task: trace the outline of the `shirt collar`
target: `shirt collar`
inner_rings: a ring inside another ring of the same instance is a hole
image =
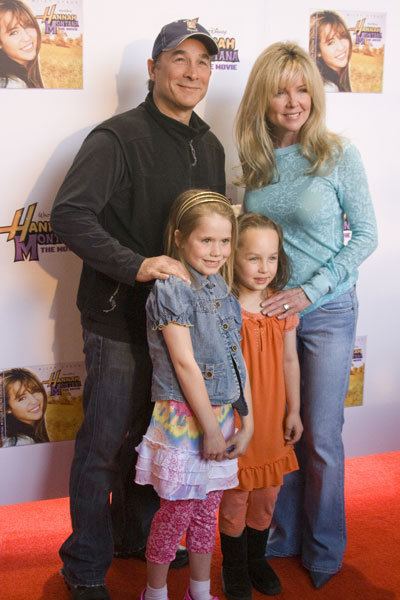
[[[193,111],[190,119],[189,126],[183,123],[166,115],[160,111],[155,104],[151,93],[149,93],[146,98],[143,104],[145,108],[157,123],[173,137],[180,139],[193,140],[202,137],[209,130],[209,126]]]
[[[222,292],[225,296],[227,293],[227,286],[225,281],[220,274],[207,276],[203,275],[194,269],[190,265],[186,265],[191,275],[192,279],[192,286],[196,291],[206,288],[216,288],[216,292]]]

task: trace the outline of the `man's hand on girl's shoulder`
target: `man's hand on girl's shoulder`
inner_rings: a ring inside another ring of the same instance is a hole
[[[175,259],[165,255],[154,257],[144,259],[136,275],[136,281],[141,282],[147,282],[156,279],[160,279],[164,280],[168,279],[170,275],[174,275],[186,282],[190,284],[190,276],[187,270],[181,262]]]

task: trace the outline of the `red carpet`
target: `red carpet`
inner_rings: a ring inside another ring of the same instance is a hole
[[[284,590],[277,598],[281,600],[392,600],[400,597],[400,451],[347,460],[346,486],[349,542],[342,571],[320,590],[314,590],[307,574],[296,559],[276,559],[271,562],[281,577]],[[60,562],[56,551],[69,532],[69,520],[67,499],[54,500],[0,507],[0,600],[68,600],[69,595],[58,573]],[[114,560],[107,581],[113,600],[136,600],[145,582],[145,565],[137,560]],[[171,600],[182,600],[189,572],[185,568],[171,573],[169,587]],[[224,599],[220,586],[220,553],[217,547],[213,563],[212,578],[214,592]],[[255,592],[252,600],[265,600],[265,596]]]

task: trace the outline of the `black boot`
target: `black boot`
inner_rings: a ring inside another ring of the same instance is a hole
[[[221,543],[221,548],[223,560],[222,565],[222,585],[225,596],[229,600],[251,600],[252,594],[252,585],[249,576],[247,566],[247,538],[246,528],[240,537],[233,537],[220,533]]]
[[[269,529],[259,531],[246,526],[247,533],[248,555],[248,570],[251,582],[254,588],[258,591],[266,595],[274,595],[278,594],[282,591],[280,580],[275,572],[265,559],[266,546],[268,538]]]

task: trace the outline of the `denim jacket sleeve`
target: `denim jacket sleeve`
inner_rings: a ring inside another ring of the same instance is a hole
[[[184,282],[179,277],[171,276],[166,280],[156,280],[148,299],[146,305],[147,318],[149,319],[152,329],[161,329],[167,325],[173,323],[189,327],[193,326],[192,317],[193,310],[192,293],[190,285]]]

